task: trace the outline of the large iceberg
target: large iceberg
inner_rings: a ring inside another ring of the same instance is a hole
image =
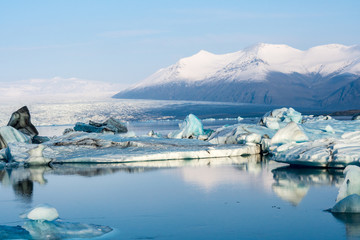
[[[32,159],[51,159],[52,163],[75,162],[100,162],[104,163],[115,162],[148,161],[160,160],[195,159],[219,157],[229,157],[256,154],[260,154],[260,147],[255,144],[246,144],[218,145],[195,139],[173,139],[146,137],[130,137],[119,135],[97,133],[71,132],[42,144],[42,146],[39,150],[39,145],[19,143],[7,146],[11,150],[12,159],[17,162],[32,164]],[[48,163],[44,160],[44,164]]]

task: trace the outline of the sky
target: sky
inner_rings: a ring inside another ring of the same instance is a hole
[[[360,44],[360,0],[303,0],[299,1],[261,0],[244,1],[240,0],[215,1],[211,0],[179,0],[175,1],[147,0],[34,0],[5,0],[0,2],[0,83],[25,82],[36,79],[53,81],[75,79],[88,80],[103,83],[116,91],[121,90],[144,79],[161,68],[174,64],[181,58],[193,55],[202,49],[218,54],[234,52],[258,43],[286,44],[302,50],[319,45],[333,43],[348,45]]]

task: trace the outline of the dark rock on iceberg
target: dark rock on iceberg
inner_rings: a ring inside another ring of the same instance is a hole
[[[352,120],[360,120],[360,113],[355,115],[352,117]]]
[[[89,124],[78,122],[75,125],[74,129],[75,131],[79,131],[91,133],[93,132],[96,133],[100,133],[104,131],[104,128],[103,127],[99,127],[93,126]]]
[[[126,126],[125,126],[120,122],[117,120],[113,118],[109,118],[109,119],[102,123],[92,122],[94,121],[89,121],[89,124],[87,124],[79,122],[75,124],[74,130],[77,131],[89,132],[89,133],[93,132],[98,133],[108,132],[119,133],[125,133],[128,131]]]
[[[25,134],[31,137],[37,136],[38,132],[34,125],[31,123],[30,118],[30,113],[26,105],[12,114],[10,119],[7,125],[11,126]]]

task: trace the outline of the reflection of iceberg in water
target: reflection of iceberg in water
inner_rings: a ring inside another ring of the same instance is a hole
[[[271,171],[275,165],[277,168],[280,164],[273,162],[269,162],[262,159],[260,155],[251,155],[247,157],[235,158],[232,163],[234,168],[183,168],[180,170],[181,176],[184,181],[197,186],[208,192],[220,185],[225,184],[238,184],[252,188],[260,188],[266,191],[271,191],[271,184],[273,181]],[[215,158],[213,162],[217,162]]]
[[[332,214],[336,219],[345,224],[346,229],[346,233],[348,237],[353,238],[359,239],[360,237],[360,214],[358,213],[348,214],[350,213],[332,213]]]
[[[33,194],[34,182],[41,184],[46,184],[47,181],[44,177],[44,172],[49,170],[50,168],[45,166],[41,166],[41,167],[19,168],[0,169],[0,181],[2,185],[7,187],[12,186],[16,195],[20,199],[25,202],[31,202],[32,196]]]
[[[273,170],[273,177],[275,182],[272,186],[273,191],[282,199],[289,202],[295,206],[299,204],[306,195],[311,186],[320,185],[339,185],[342,181],[343,177],[342,170],[332,170],[331,172],[325,169],[297,168],[290,167],[281,167]]]
[[[7,187],[12,186],[16,195],[19,200],[27,202],[31,202],[34,189],[35,183],[42,185],[47,183],[46,175],[50,174],[57,175],[77,175],[87,177],[92,177],[113,174],[117,172],[136,173],[140,173],[148,171],[155,171],[164,168],[182,168],[183,176],[184,180],[190,182],[196,182],[203,186],[210,188],[222,182],[241,181],[247,181],[246,176],[240,176],[238,170],[249,172],[253,175],[264,174],[269,176],[269,172],[265,173],[261,170],[265,167],[260,155],[250,155],[248,156],[243,156],[215,158],[180,160],[171,160],[151,161],[137,162],[115,163],[78,163],[56,164],[50,166],[35,166],[4,169],[0,169],[0,181],[2,185]],[[213,171],[207,171],[203,173],[200,168],[192,168],[190,167],[213,166],[219,166],[221,165],[234,166],[234,168],[230,169],[231,173],[223,173],[220,168],[212,169]],[[269,182],[270,176],[262,182]],[[216,175],[210,176],[212,172]],[[276,166],[280,165],[276,163]]]

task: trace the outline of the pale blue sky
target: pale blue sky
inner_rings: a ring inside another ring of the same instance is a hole
[[[326,0],[276,1],[272,0],[234,1],[188,0],[167,1],[135,0],[128,1],[114,0],[1,0],[0,5],[0,82],[23,80],[34,78],[71,77],[115,83],[132,84],[142,80],[160,68],[173,64],[180,58],[192,55],[202,49],[215,53],[225,53],[237,51],[259,42],[287,44],[303,50],[320,44],[337,43],[348,45],[360,44],[360,0]]]

